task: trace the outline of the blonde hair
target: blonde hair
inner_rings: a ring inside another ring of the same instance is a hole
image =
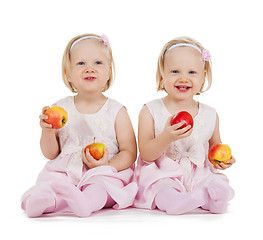
[[[165,90],[165,89],[162,83],[164,68],[164,61],[165,55],[168,49],[172,46],[181,43],[191,44],[197,46],[202,52],[205,48],[197,41],[189,37],[180,37],[172,40],[165,44],[159,56],[158,61],[156,76],[157,87],[157,91],[161,90]],[[196,94],[198,95],[206,91],[209,89],[212,83],[212,73],[211,68],[212,64],[211,59],[209,61],[205,61],[204,68],[205,73],[206,71],[206,75],[205,80],[206,80],[208,84],[206,89],[204,90],[203,90],[205,82],[204,80],[204,82],[201,88],[199,93]]]
[[[96,37],[101,38],[101,36],[96,34],[84,34],[75,37],[70,40],[65,49],[62,60],[62,77],[65,84],[72,92],[77,93],[77,90],[72,83],[68,81],[68,77],[71,71],[71,60],[70,53],[72,44],[79,39],[88,36],[92,36]],[[112,54],[112,50],[110,46],[110,45],[105,46],[107,47],[109,53],[110,63],[110,75],[109,79],[103,89],[103,92],[109,89],[114,79],[115,73],[115,66]],[[104,47],[103,41],[101,39],[101,43]],[[98,41],[100,41],[99,38]]]

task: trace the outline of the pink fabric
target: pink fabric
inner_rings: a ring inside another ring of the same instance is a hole
[[[224,213],[227,207],[228,202],[233,196],[233,190],[227,185],[225,181],[216,178],[211,180],[209,184],[205,187],[201,187],[197,188],[192,191],[188,192],[180,192],[175,188],[169,187],[161,189],[156,195],[155,200],[155,204],[160,210],[165,211],[169,214],[173,214],[177,215],[186,213],[200,207],[213,213]]]
[[[208,158],[209,140],[213,133],[216,120],[216,111],[212,108],[204,104],[199,104],[199,111],[197,115],[194,119],[194,126],[192,134],[188,137],[172,143],[164,154],[153,162],[145,162],[139,155],[134,175],[135,182],[137,182],[139,189],[134,202],[135,207],[140,208],[153,209],[157,207],[171,214],[181,214],[192,210],[198,207],[201,207],[212,212],[219,213],[223,212],[226,207],[228,201],[232,199],[234,195],[233,189],[229,186],[227,177],[214,169]],[[146,104],[154,120],[155,136],[157,136],[161,133],[170,114],[160,98]]]
[[[164,188],[158,192],[155,198],[155,201],[156,205],[160,210],[165,211],[169,214],[182,214],[192,210],[206,204],[205,195],[205,191],[201,189],[199,189],[189,192],[184,193],[180,192],[173,188]]]
[[[73,213],[80,217],[86,217],[90,216],[91,213],[99,210],[103,208],[107,202],[108,195],[105,189],[101,185],[97,184],[93,184],[89,185],[83,190],[81,190],[76,187],[72,184],[65,182],[55,182],[52,187],[58,196],[65,200],[69,206]]]
[[[207,49],[203,49],[203,50],[201,54],[202,56],[202,60],[205,61],[209,61],[211,59],[211,55],[209,51]]]
[[[133,175],[134,166],[119,172],[114,168],[110,166],[102,166],[90,169],[83,165],[81,157],[81,149],[93,142],[94,136],[97,142],[103,142],[109,151],[109,160],[111,160],[119,151],[115,130],[115,119],[122,105],[114,100],[108,99],[100,111],[94,114],[80,114],[75,107],[73,97],[68,97],[57,102],[56,105],[63,107],[68,113],[69,117],[67,123],[63,128],[59,130],[59,136],[61,152],[57,158],[48,162],[39,175],[36,183],[33,187],[26,191],[22,197],[22,207],[30,217],[37,217],[44,213],[73,213],[81,217],[90,215],[90,213],[98,210],[102,207],[111,206],[116,209],[126,208],[132,205],[137,191],[137,183],[131,182]],[[96,200],[87,196],[93,195],[97,196]]]

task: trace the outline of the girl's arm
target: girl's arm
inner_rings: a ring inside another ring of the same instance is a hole
[[[212,136],[210,140],[209,141],[209,149],[216,144],[222,143],[220,136],[219,125],[219,118],[217,113],[216,118],[216,122],[214,131]],[[216,164],[214,167],[218,169],[223,170],[228,168],[234,164],[236,160],[235,159],[232,155],[231,158],[225,165],[224,163]]]
[[[210,140],[209,141],[209,149],[216,144],[222,143],[220,136],[219,125],[219,118],[217,113],[216,116],[216,122],[214,131],[212,136]]]
[[[44,107],[42,110],[42,115],[39,116],[40,120],[40,125],[42,129],[42,133],[40,141],[40,145],[43,155],[47,158],[51,160],[55,159],[58,155],[60,152],[59,142],[58,137],[57,130],[53,129],[52,130],[52,125],[48,124],[44,121],[48,117],[43,113],[50,107]]]
[[[124,170],[128,168],[136,161],[137,155],[137,148],[136,139],[132,125],[131,121],[125,108],[122,108],[119,112],[116,118],[115,124],[115,128],[117,140],[119,145],[119,152],[109,163],[109,165],[114,167],[119,171]]]
[[[192,133],[192,129],[188,130],[192,127],[189,125],[182,129],[178,129],[185,123],[184,121],[180,123],[170,126],[171,116],[167,121],[163,131],[159,136],[155,137],[154,121],[151,114],[145,105],[140,112],[139,121],[138,141],[139,145],[139,150],[142,157],[144,161],[152,162],[159,158],[167,149],[172,142],[177,140],[188,136]]]

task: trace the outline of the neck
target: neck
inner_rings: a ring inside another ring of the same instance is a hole
[[[181,100],[175,99],[172,97],[168,95],[163,99],[166,101],[177,105],[178,107],[179,108],[184,109],[193,108],[191,107],[196,107],[197,103],[194,99],[190,98],[189,99],[185,99]]]
[[[75,97],[76,102],[77,101],[81,101],[89,103],[93,103],[104,100],[107,98],[102,94],[102,92],[89,93],[87,94],[88,93],[83,93],[79,92]]]
[[[180,100],[176,99],[173,98],[168,95],[164,98],[163,97],[163,101],[165,105],[165,106],[170,114],[175,114],[181,111],[185,111],[189,112],[192,116],[196,116],[199,110],[199,106],[197,102],[191,98],[189,99]]]
[[[84,94],[78,93],[74,98],[74,103],[76,108],[80,113],[87,114],[93,114],[98,112],[102,107],[105,103],[107,99],[100,91],[100,94]]]

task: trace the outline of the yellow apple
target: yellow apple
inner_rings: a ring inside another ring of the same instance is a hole
[[[86,146],[85,151],[85,153],[88,148],[91,155],[94,159],[98,160],[102,158],[104,154],[104,150],[105,146],[103,143],[95,143],[95,142],[91,144]]]
[[[211,147],[208,154],[209,161],[214,165],[220,163],[220,162],[227,163],[227,162],[231,157],[231,150],[228,145],[219,143],[221,144],[217,144]]]
[[[58,106],[52,106],[52,107],[46,110],[44,114],[48,116],[48,119],[45,120],[45,122],[52,125],[52,128],[57,129],[59,129],[63,127],[66,123],[68,119],[68,115],[66,111],[62,108]]]

